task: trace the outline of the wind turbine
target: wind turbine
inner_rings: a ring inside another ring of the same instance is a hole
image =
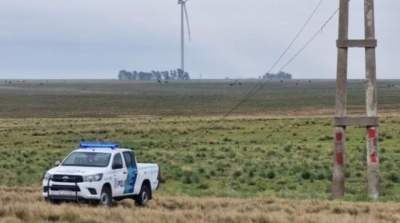
[[[182,5],[181,6],[181,68],[183,72],[185,72],[184,65],[184,19],[186,16],[186,25],[187,23],[189,41],[191,41],[190,29],[189,25],[189,21],[186,6],[186,2],[189,0],[178,0],[178,4]]]

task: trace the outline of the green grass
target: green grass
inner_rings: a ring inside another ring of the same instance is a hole
[[[244,197],[265,194],[278,197],[317,198],[330,198],[333,141],[330,136],[333,132],[333,127],[325,124],[332,118],[252,118],[248,117],[230,118],[215,126],[201,139],[192,136],[207,126],[211,118],[142,117],[144,118],[116,118],[36,119],[1,119],[0,144],[0,169],[1,184],[9,186],[22,185],[39,185],[43,172],[74,149],[80,140],[113,140],[118,142],[124,147],[133,148],[140,162],[155,162],[161,165],[165,183],[159,193],[167,195],[218,196]],[[400,150],[398,146],[400,139],[400,117],[388,117],[383,119],[380,130],[384,140],[380,142],[381,176],[382,194],[385,199],[398,199],[400,176],[397,170],[400,165]],[[365,193],[366,170],[364,128],[348,128],[347,157],[346,188],[348,197],[356,197]],[[392,137],[388,139],[386,132],[391,132]]]
[[[160,164],[165,182],[158,193],[166,195],[212,196],[223,197],[255,197],[260,195],[287,198],[309,198],[330,199],[330,189],[332,177],[333,123],[332,117],[320,116],[312,117],[314,110],[328,108],[333,111],[332,103],[334,92],[333,82],[323,82],[321,86],[313,82],[299,82],[309,87],[295,88],[294,82],[272,83],[258,95],[243,106],[237,113],[210,127],[223,113],[242,97],[243,89],[232,89],[227,82],[209,82],[170,83],[161,93],[157,83],[123,83],[115,82],[77,83],[50,83],[42,85],[37,89],[35,83],[26,83],[29,89],[29,95],[23,95],[24,90],[18,87],[10,92],[3,89],[0,129],[0,184],[8,186],[23,185],[40,185],[43,172],[74,149],[81,140],[114,141],[120,143],[122,147],[133,148],[140,162],[154,162]],[[395,88],[386,88],[380,83],[382,89],[379,101],[384,101],[381,112],[385,114],[380,120],[380,163],[382,200],[400,200],[400,175],[397,170],[400,166],[400,116],[389,115],[400,105],[399,97],[389,97],[399,91]],[[346,200],[366,200],[366,155],[365,128],[348,127],[346,162]],[[289,114],[297,112],[297,106],[307,112],[301,116],[280,116],[268,114]],[[361,95],[360,83],[355,82],[351,95]],[[358,108],[356,101],[361,99],[355,98],[349,107]],[[111,89],[106,93],[98,93],[97,88]],[[68,93],[57,91],[65,84]],[[243,82],[243,86],[255,82]],[[200,104],[196,97],[203,98]],[[220,95],[220,103],[215,95]],[[86,93],[78,92],[85,88]],[[33,91],[42,92],[34,95]]]

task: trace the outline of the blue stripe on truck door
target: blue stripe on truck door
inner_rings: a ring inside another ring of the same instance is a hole
[[[128,171],[125,187],[124,194],[129,194],[133,193],[135,184],[136,182],[138,172],[137,165],[132,152],[124,152],[124,157],[126,162],[129,158],[131,166],[128,166],[127,164],[127,173]],[[129,164],[128,163],[128,162],[125,163]]]

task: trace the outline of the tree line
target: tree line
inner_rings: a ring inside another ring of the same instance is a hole
[[[158,71],[144,72],[132,71],[132,72],[124,70],[121,70],[118,75],[118,79],[122,81],[129,80],[149,81],[154,80],[189,80],[190,76],[188,72],[184,72],[183,70],[178,68],[177,70],[163,71]]]
[[[292,79],[292,75],[288,73],[281,71],[276,74],[267,73],[261,78],[266,79],[278,79],[282,80],[283,79]]]

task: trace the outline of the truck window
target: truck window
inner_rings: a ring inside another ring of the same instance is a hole
[[[125,151],[127,152],[123,152],[124,157],[127,168],[128,167],[136,166],[134,158],[132,152]]]
[[[107,153],[89,152],[73,152],[68,156],[62,164],[62,166],[74,166],[93,167],[104,167],[108,166],[111,155]]]
[[[122,168],[123,167],[123,163],[122,158],[120,153],[119,153],[114,156],[112,166],[115,167],[113,166],[118,166]]]

